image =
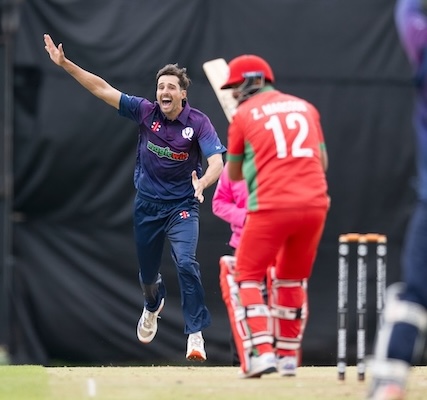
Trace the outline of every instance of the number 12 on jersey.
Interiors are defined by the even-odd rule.
[[[286,114],[284,121],[286,130],[292,130],[299,129],[291,145],[291,155],[294,157],[313,157],[314,152],[312,148],[307,147],[303,147],[305,141],[308,135],[309,129],[309,125],[305,116],[300,113],[293,112]],[[265,128],[272,131],[276,145],[277,157],[280,158],[285,158],[288,156],[288,152],[285,134],[279,115],[276,114],[271,116],[265,124]]]

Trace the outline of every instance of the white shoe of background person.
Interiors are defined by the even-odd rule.
[[[137,329],[137,336],[139,340],[143,343],[150,343],[154,338],[157,332],[158,326],[158,322],[159,314],[164,306],[165,301],[162,299],[159,306],[157,310],[153,312],[149,311],[144,307],[142,314],[138,322]]]
[[[410,365],[402,360],[377,358],[373,357],[368,363],[372,378],[368,390],[367,400],[405,400],[405,388],[408,378],[410,369]]]
[[[269,374],[277,371],[276,362],[276,355],[272,352],[268,352],[258,356],[254,356],[250,357],[250,365],[249,370],[245,372],[241,369],[239,372],[239,377],[244,379],[249,378],[258,378],[265,374]]]
[[[278,373],[282,376],[289,376],[291,377],[296,376],[297,367],[298,365],[298,361],[296,356],[282,356],[284,357],[277,358],[277,367]]]
[[[370,392],[368,396],[368,400],[405,400],[405,390],[399,382],[388,381],[374,380],[371,387]]]
[[[206,361],[207,357],[204,347],[204,340],[201,331],[194,333],[188,335],[187,346],[186,359],[190,361],[199,361],[201,362]]]

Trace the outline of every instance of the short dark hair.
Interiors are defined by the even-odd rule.
[[[179,81],[180,88],[186,90],[188,90],[187,89],[191,83],[191,81],[187,75],[186,68],[180,68],[177,63],[173,64],[168,64],[166,65],[157,72],[156,79],[156,83],[160,77],[166,75],[172,75],[178,77]]]

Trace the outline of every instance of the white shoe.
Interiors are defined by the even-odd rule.
[[[244,379],[247,378],[258,378],[265,374],[269,374],[277,371],[276,364],[276,358],[274,352],[268,352],[258,356],[254,356],[250,357],[250,365],[248,371],[244,372],[243,370],[240,370],[239,377]]]
[[[296,376],[297,366],[298,365],[296,356],[283,356],[285,357],[278,358],[277,361],[277,369],[280,375],[283,376]]]
[[[405,392],[401,385],[394,383],[390,382],[386,384],[381,384],[378,386],[370,393],[368,398],[371,400],[405,400]]]
[[[137,329],[137,336],[139,340],[143,343],[150,343],[154,338],[157,332],[158,326],[157,321],[159,317],[160,319],[159,314],[164,306],[164,299],[162,299],[160,303],[159,307],[156,311],[152,312],[149,311],[144,307],[142,314],[138,322]]]
[[[370,385],[367,398],[370,400],[401,400],[405,399],[405,388],[410,369],[410,365],[404,361],[395,359],[389,359],[373,358],[368,364],[372,375],[372,379]]]
[[[207,357],[204,347],[204,340],[200,331],[195,333],[189,334],[187,342],[187,346],[186,359],[190,361],[199,361],[201,362],[206,361]]]

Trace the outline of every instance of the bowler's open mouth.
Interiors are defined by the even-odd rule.
[[[162,98],[161,101],[162,106],[166,107],[170,105],[172,102],[173,101],[169,98]]]

